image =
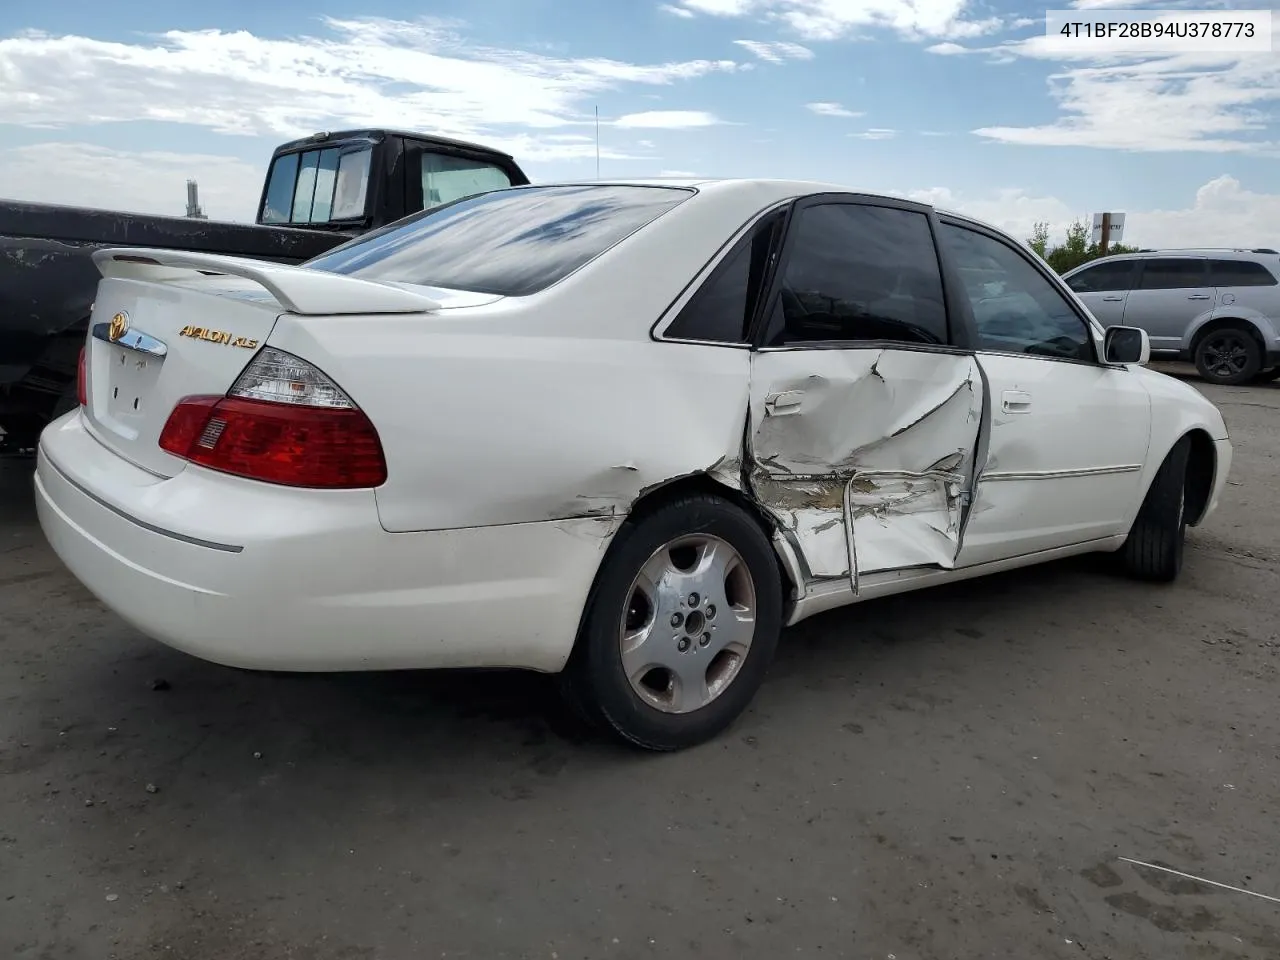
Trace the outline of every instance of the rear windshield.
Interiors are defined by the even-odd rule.
[[[693,195],[685,188],[591,184],[570,186],[522,187],[493,191],[422,212],[350,242],[306,264],[312,268],[374,280],[409,283],[508,296],[529,296],[555,283]]]

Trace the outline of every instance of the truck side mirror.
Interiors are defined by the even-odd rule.
[[[1105,331],[1104,350],[1105,362],[1113,364],[1147,364],[1150,358],[1150,341],[1146,331],[1137,327],[1119,326],[1112,326]]]

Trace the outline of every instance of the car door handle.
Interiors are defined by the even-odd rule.
[[[1030,394],[1020,391],[1003,391],[1002,396],[1002,411],[1009,414],[1024,413],[1029,413],[1032,399]]]
[[[1208,295],[1200,294],[1193,295],[1188,295],[1187,299],[1192,300],[1208,300],[1212,298]]]
[[[799,408],[804,394],[800,391],[786,391],[768,395],[765,400],[766,413],[770,415],[777,415],[794,412]]]
[[[1125,298],[1120,296],[1105,296],[1100,299],[1105,302],[1123,302]]]

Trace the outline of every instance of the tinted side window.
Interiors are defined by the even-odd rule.
[[[1210,260],[1209,264],[1210,276],[1209,285],[1222,287],[1229,286],[1274,286],[1278,283],[1277,279],[1263,264],[1252,261]]]
[[[780,301],[770,325],[769,345],[820,342],[894,341],[918,344],[946,344],[949,336],[939,265],[927,216],[914,211],[858,204],[831,203],[802,208],[795,218],[780,288]]]
[[[731,343],[745,343],[749,340],[751,323],[771,251],[784,217],[779,213],[767,216],[735,244],[680,312],[663,335],[668,338]]]
[[[1074,275],[1066,281],[1070,288],[1077,293],[1110,291],[1121,292],[1129,290],[1135,270],[1135,261],[1118,261],[1089,267]]]
[[[1031,262],[1010,246],[984,234],[951,224],[942,224],[941,241],[955,267],[973,310],[980,349],[1005,353],[1021,353],[1053,358],[1089,361],[1096,359],[1092,334],[1087,325],[1076,313],[1069,302]]]
[[[1206,261],[1193,258],[1181,258],[1179,259],[1150,259],[1143,261],[1141,276],[1137,288],[1144,290],[1181,289],[1198,287],[1207,285]]]

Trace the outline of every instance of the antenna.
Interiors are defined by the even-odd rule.
[[[600,158],[599,135],[599,116],[598,105],[594,107],[595,113],[595,121],[596,175],[598,181],[600,178]]]

